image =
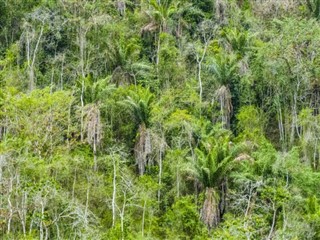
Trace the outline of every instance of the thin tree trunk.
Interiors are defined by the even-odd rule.
[[[283,122],[282,112],[281,107],[279,102],[278,111],[279,120],[278,118],[279,131],[280,137],[280,142],[282,146],[283,151],[284,149],[284,144],[285,140]]]
[[[53,92],[54,78],[54,68],[53,66],[51,72],[50,87],[50,94],[54,93]]]
[[[161,145],[159,152],[159,168],[158,183],[159,187],[158,192],[158,203],[160,203],[161,193],[162,176],[162,147]]]
[[[72,202],[74,202],[74,201],[75,197],[74,199],[75,191],[76,177],[77,168],[76,170],[75,168],[74,179],[72,189]]]
[[[285,208],[284,206],[282,210],[283,216],[283,232],[286,232],[287,228],[287,220],[285,212]]]
[[[31,64],[29,66],[29,78],[30,84],[29,82],[30,91],[32,91],[33,90],[35,85],[34,76],[34,68],[36,57],[36,56],[40,42],[41,38],[42,38],[43,30],[44,28],[42,24],[40,32],[35,48],[33,52],[33,56]],[[29,47],[28,50],[29,51],[30,51]],[[30,59],[29,60],[30,62]]]
[[[11,201],[11,194],[9,194],[7,199],[9,208],[9,214],[7,226],[7,234],[10,234],[11,227],[11,223],[13,214],[13,209]]]
[[[275,207],[275,203],[273,201],[273,211],[274,209],[272,224],[269,234],[267,238],[267,240],[272,239],[272,235],[273,235],[276,222],[276,215],[277,211]]]
[[[80,98],[81,104],[81,119],[80,126],[81,128],[80,133],[80,138],[82,143],[84,140],[84,79],[82,79],[81,88],[81,94]]]
[[[27,195],[28,195],[26,191],[23,194],[21,202],[21,208],[18,212],[20,219],[22,227],[22,229],[24,237],[26,236],[26,223],[27,207]]]
[[[88,213],[89,205],[90,189],[90,180],[88,177],[88,184],[86,194],[86,200],[85,211],[84,215],[85,213],[85,220],[86,226],[87,228],[88,222]]]
[[[113,161],[113,187],[112,204],[112,227],[116,226],[115,225],[116,215],[116,164],[114,156],[112,157]]]
[[[318,166],[318,162],[317,158],[318,158],[317,154],[319,154],[318,149],[317,151],[318,143],[318,138],[316,137],[314,141],[313,156],[313,169],[316,170],[317,170]]]
[[[142,233],[142,237],[144,237],[144,231],[145,219],[146,205],[146,201],[145,199],[143,208],[142,223],[142,230],[141,228]]]
[[[123,202],[122,209],[120,213],[121,223],[121,232],[122,240],[124,239],[124,216],[126,204],[126,191],[123,191],[124,197]]]
[[[11,196],[13,187],[13,176],[11,176],[9,182],[9,188],[7,200],[9,209],[9,213],[7,227],[7,234],[10,234],[11,227],[11,223],[13,215],[13,208],[11,200]]]
[[[179,199],[180,193],[180,176],[178,167],[176,167],[176,178],[177,186],[176,184],[177,190],[177,196]]]
[[[297,93],[295,90],[294,95],[292,110],[292,120],[291,127],[290,144],[290,148],[293,144],[295,139],[295,135],[298,118],[297,120]]]
[[[97,142],[96,135],[98,134],[95,134],[93,144],[93,148],[94,162],[94,170],[96,173],[97,169],[97,153],[96,140]]]
[[[246,210],[245,215],[246,218],[249,214],[251,203],[251,201],[253,189],[251,186],[251,185],[250,183],[250,188],[248,201]]]
[[[202,81],[201,73],[202,71],[202,63],[205,57],[207,50],[209,42],[208,40],[205,44],[205,45],[201,58],[197,53],[196,56],[196,60],[198,64],[198,70],[197,75],[199,86],[199,94],[200,104],[202,101],[203,90]]]
[[[80,136],[82,143],[84,139],[84,112],[83,114],[84,108],[84,81],[85,77],[84,66],[85,46],[86,38],[86,31],[84,31],[82,26],[80,24],[79,31],[79,38],[80,56],[80,60],[81,76],[82,80],[81,81],[81,94],[80,98],[81,104],[81,129]]]
[[[202,84],[201,73],[202,69],[201,64],[202,66],[202,61],[198,61],[198,76],[199,88],[199,92],[200,104],[202,101],[202,95],[203,89]]]
[[[57,238],[58,240],[61,239],[60,235],[60,231],[59,226],[57,222],[55,222],[56,228]]]
[[[63,79],[64,65],[64,55],[63,57],[63,61],[61,65],[60,80],[60,90],[63,90]]]
[[[42,198],[41,200],[41,204],[40,202],[41,206],[41,213],[40,228],[40,240],[43,240],[44,234],[43,227],[44,211],[44,206]]]
[[[34,216],[36,211],[37,210],[33,210],[33,211],[30,223],[29,228],[29,234],[31,234],[33,229]]]
[[[31,82],[30,78],[31,79],[30,73],[31,65],[31,60],[30,45],[29,33],[27,30],[26,35],[26,52],[27,62],[29,73],[28,71],[29,77],[29,87],[31,90],[32,85]]]
[[[49,237],[49,230],[47,226],[45,226],[45,240],[47,240]]]
[[[156,70],[158,78],[159,78],[159,70],[160,54],[161,43],[160,36],[162,31],[161,27],[160,27],[158,35],[157,48],[156,63]]]
[[[70,132],[70,127],[72,123],[71,122],[71,111],[72,103],[70,103],[68,110],[68,120],[67,135],[67,141],[68,151],[70,151],[70,137],[71,139]]]

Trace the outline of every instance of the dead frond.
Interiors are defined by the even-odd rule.
[[[149,23],[143,27],[142,26],[141,33],[142,34],[148,32],[152,32],[158,29],[159,26],[155,22],[151,22]]]
[[[252,157],[245,153],[242,153],[240,154],[233,160],[237,162],[241,162],[247,160],[251,162],[252,164],[253,162],[254,161]]]
[[[135,159],[136,159],[136,163],[138,167],[139,174],[142,175],[144,174],[146,165],[147,165],[148,155],[152,153],[151,136],[150,131],[146,128],[145,124],[141,124],[139,127],[138,134],[136,142],[134,149]]]
[[[84,125],[87,132],[87,141],[92,147],[95,143],[97,147],[100,143],[102,138],[102,125],[101,121],[100,110],[97,104],[90,104],[85,107],[85,109],[84,113],[85,119]]]
[[[206,188],[205,196],[205,200],[201,211],[201,219],[206,226],[210,229],[217,226],[220,221],[219,199],[218,195],[213,188]]]
[[[231,93],[229,88],[224,85],[217,90],[216,89],[215,95],[220,105],[220,109],[221,113],[222,123],[225,128],[229,128],[230,126],[230,120],[233,112],[232,99]]]

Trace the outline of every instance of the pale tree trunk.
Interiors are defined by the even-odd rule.
[[[49,230],[47,226],[45,224],[45,240],[47,240],[49,237]]]
[[[253,196],[253,192],[254,188],[250,185],[252,184],[250,184],[249,196],[246,210],[245,214],[245,218],[246,217],[249,215],[251,207],[251,200]],[[245,222],[245,226],[246,228],[246,224]]]
[[[251,213],[255,203],[255,199],[257,195],[257,191],[255,191],[256,186],[252,186],[252,184],[250,181],[249,190],[249,196],[247,202],[247,207],[245,213],[245,220],[243,228],[246,230],[246,236],[248,240],[251,239],[252,233],[251,231],[248,231],[248,222],[251,218]]]
[[[11,224],[14,210],[13,209],[12,200],[11,202],[11,197],[13,189],[13,182],[15,177],[11,174],[9,175],[11,175],[9,181],[7,201],[8,202],[9,214],[7,222],[7,234],[10,234],[11,228]]]
[[[157,145],[159,149],[158,152],[159,156],[158,163],[159,167],[158,178],[158,184],[159,188],[157,193],[158,203],[160,203],[161,199],[161,187],[162,183],[163,165],[163,155],[165,151],[166,145],[165,139],[162,129],[161,132],[161,137],[158,138],[154,137],[154,139],[157,139]]]
[[[31,45],[30,41],[31,41],[29,37],[29,33],[27,30],[26,35],[26,49],[27,63],[28,67],[29,81],[29,88],[30,90],[33,86],[33,83],[32,84],[31,80],[33,81],[33,76],[29,76],[31,75],[30,69],[31,71],[31,54],[30,45]]]
[[[84,92],[85,88],[84,84],[85,76],[85,61],[86,41],[86,37],[87,31],[90,29],[84,29],[84,28],[81,23],[80,23],[78,35],[79,42],[80,56],[80,61],[81,81],[81,93],[80,97],[81,105],[81,128],[80,137],[82,142],[84,139]]]
[[[94,171],[97,171],[97,140],[96,133],[94,139],[93,144],[93,148],[94,162]]]
[[[60,240],[61,239],[60,235],[60,231],[59,226],[57,222],[55,222],[56,228],[57,239]]]
[[[41,213],[40,228],[40,240],[43,240],[44,236],[43,224],[44,212],[44,205],[43,200],[42,198],[40,203],[41,205]]]
[[[159,69],[160,53],[161,43],[160,39],[161,29],[160,29],[158,37],[157,45],[157,49],[156,62],[156,69],[157,75],[159,78]]]
[[[274,231],[276,223],[276,218],[277,210],[275,206],[275,204],[273,201],[272,205],[273,203],[273,212],[274,210],[273,216],[271,228],[268,236],[267,239],[268,240],[272,239],[272,238]]]
[[[21,208],[18,209],[18,213],[21,223],[23,235],[26,236],[26,224],[27,208],[27,201],[28,195],[26,191],[24,191],[22,196],[21,203]]]
[[[290,141],[290,147],[294,145],[293,144],[295,139],[295,133],[299,134],[299,132],[295,130],[299,129],[298,128],[298,124],[297,107],[297,98],[298,92],[297,94],[299,87],[300,83],[298,81],[297,89],[294,93],[293,99],[292,114],[291,130]]]
[[[283,117],[282,110],[279,102],[278,105],[278,124],[279,128],[280,142],[282,146],[283,151],[284,149],[285,135],[283,123]]]
[[[27,59],[29,78],[29,90],[31,91],[34,89],[35,85],[34,67],[36,59],[36,56],[41,39],[43,34],[44,27],[42,24],[40,31],[40,33],[35,46],[35,50],[34,48],[32,59],[31,58],[30,46],[31,44],[28,32],[27,33],[27,40],[26,38],[27,44],[26,48],[27,52]]]
[[[116,161],[114,156],[112,157],[113,161],[113,186],[112,203],[112,227],[116,226],[115,225],[116,215],[116,164],[115,160]]]
[[[62,60],[63,58],[63,60],[61,64],[60,79],[60,90],[63,90],[63,80],[64,66],[64,57],[65,59],[64,54]]]
[[[88,221],[89,223],[88,219],[89,205],[90,189],[90,179],[91,178],[87,177],[87,185],[88,183],[86,194],[86,202],[85,206],[84,219],[86,226],[88,226]]]
[[[75,169],[74,177],[72,189],[72,202],[76,201],[74,200],[75,198],[75,191],[76,179],[76,175],[77,169]]]
[[[72,102],[71,102],[68,109],[68,120],[67,135],[67,141],[68,151],[70,151],[70,137],[71,139],[70,132],[70,126],[72,125],[71,118],[71,114]],[[72,94],[73,96],[73,91]]]
[[[101,125],[100,120],[100,112],[98,109],[95,119],[94,130],[93,145],[94,163],[94,171],[97,171],[97,146],[100,140],[101,139],[97,139],[100,138],[101,132],[101,128],[100,130]],[[98,108],[97,105],[96,107]]]
[[[318,169],[318,157],[317,155],[319,154],[318,147],[318,137],[315,137],[313,151],[313,159],[312,163],[313,165],[313,169],[316,170]]]
[[[33,210],[33,211],[30,223],[29,228],[29,234],[31,234],[33,229],[34,218],[36,211],[37,210]]]
[[[158,194],[158,201],[160,204],[161,192],[162,176],[162,147],[161,145],[159,152],[159,168],[158,183],[159,187]]]
[[[179,198],[180,194],[180,176],[179,169],[180,168],[176,167],[176,177],[177,187],[176,185],[177,189],[177,198]]]
[[[13,208],[11,200],[11,192],[8,196],[7,201],[8,201],[9,213],[7,227],[7,234],[10,234],[11,227],[11,223],[13,215]]]
[[[197,69],[197,75],[199,87],[199,94],[200,104],[202,101],[203,90],[202,81],[201,73],[202,71],[202,64],[204,60],[206,54],[210,39],[209,40],[205,42],[204,50],[203,51],[201,57],[197,52],[196,55],[196,61],[198,66]]]
[[[122,208],[119,215],[120,215],[121,223],[121,232],[122,240],[124,239],[124,217],[126,205],[126,191],[123,191],[123,203]]]
[[[202,67],[202,60],[199,61],[197,57],[198,67],[198,74],[199,90],[199,95],[200,103],[202,103],[202,96],[203,92],[202,81],[201,75]]]
[[[284,206],[282,210],[283,216],[283,230],[281,231],[286,232],[288,223],[286,215],[286,210]]]
[[[176,189],[177,193],[176,194],[178,195],[176,195],[179,199],[180,193],[180,180],[181,182],[180,172],[181,160],[182,159],[178,158],[176,160],[175,172],[176,176],[175,175],[176,181]],[[178,145],[178,149],[182,149],[182,144],[180,139],[177,141],[179,141]]]
[[[45,217],[45,209],[47,205],[47,197],[49,193],[49,190],[44,190],[42,191],[46,191],[46,192],[43,197],[43,192],[39,193],[38,198],[39,196],[41,210],[40,212],[41,216],[39,230],[40,234],[39,239],[41,240],[46,239],[47,229],[47,227],[44,221]]]
[[[85,76],[84,71],[84,39],[83,39],[84,37],[81,30],[78,30],[80,31],[79,35],[80,53],[80,57],[81,75],[82,79],[81,80],[81,93],[80,97],[81,107],[81,114],[80,125],[81,129],[80,132],[80,136],[81,142],[83,142],[84,136],[84,123],[83,119],[84,101],[84,80]],[[81,29],[81,25],[80,28]]]
[[[54,65],[51,70],[50,86],[50,94],[54,93],[53,92],[54,78],[54,74],[55,70]]]
[[[145,220],[146,206],[146,199],[144,202],[143,208],[142,223],[142,227],[141,231],[142,233],[142,237],[144,237],[144,232]]]
[[[28,196],[27,192],[24,192],[23,202],[22,205],[22,209],[21,220],[23,231],[24,237],[26,234],[26,228],[27,212],[27,202],[28,204],[27,200]]]

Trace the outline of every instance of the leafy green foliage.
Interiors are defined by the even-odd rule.
[[[124,1],[98,0],[40,1],[2,0],[0,7],[0,239],[320,239],[319,189],[320,175],[319,115],[320,111],[319,0],[293,1],[214,0],[158,0]]]

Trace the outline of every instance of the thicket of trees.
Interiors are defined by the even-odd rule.
[[[272,239],[320,239],[320,22],[320,0],[124,0],[120,1],[102,0],[0,0],[0,239]]]

